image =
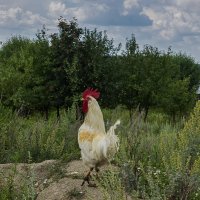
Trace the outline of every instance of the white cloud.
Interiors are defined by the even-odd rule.
[[[35,14],[30,11],[26,11],[24,10],[20,7],[10,8],[5,7],[7,6],[1,6],[0,9],[0,26],[13,26],[15,27],[21,25],[29,25],[40,24],[44,24],[46,21],[46,19],[42,17],[38,14]]]
[[[25,11],[27,12],[24,12],[22,16],[23,18],[21,21],[21,23],[29,25],[33,25],[38,23],[43,24],[44,24],[49,20],[47,20],[39,15],[40,14],[34,14],[30,11]]]
[[[9,20],[14,20],[16,17],[18,13],[19,15],[22,11],[22,9],[18,7],[16,8],[12,8],[6,9],[6,8],[5,6],[1,6],[0,9],[0,24],[4,24]]]
[[[193,10],[194,13],[194,11],[197,12],[199,11],[199,8],[200,0],[175,0],[174,3],[180,8],[188,10]]]
[[[122,14],[124,15],[128,15],[131,9],[132,10],[133,8],[137,8],[139,5],[138,0],[124,0],[123,4],[124,10]]]
[[[82,0],[71,0],[72,2],[77,4],[82,2],[80,1]]]
[[[100,12],[105,12],[109,10],[109,7],[105,4],[98,4],[96,3],[93,5],[94,9],[95,7],[97,11]]]
[[[165,39],[172,39],[180,34],[182,35],[187,34],[200,31],[200,27],[199,16],[194,13],[190,13],[177,7],[173,6],[166,6],[162,8],[153,8],[144,7],[142,13],[143,14],[147,16],[151,19],[153,23],[152,27],[155,31],[156,30],[160,31],[160,35]]]
[[[66,7],[66,5],[65,4],[60,2],[54,1],[49,4],[49,14],[52,16],[57,17],[61,16],[69,18],[73,18],[73,17],[77,18],[79,22],[81,22],[87,20],[87,19],[98,15],[108,10],[110,8],[105,4],[101,4],[95,3],[95,2],[88,5],[89,4],[83,4],[82,6],[72,7]]]
[[[49,5],[49,12],[54,15],[60,14],[61,16],[61,13],[66,13],[67,11],[67,10],[65,6],[66,5],[60,2],[51,2]]]
[[[200,60],[200,20],[199,22],[200,15],[199,8],[200,0],[123,0],[119,1],[115,0],[47,0],[43,1],[35,0],[33,1],[29,0],[23,1],[25,0],[0,0],[0,40],[5,41],[4,38],[8,38],[12,34],[21,34],[25,36],[34,36],[37,30],[41,28],[43,24],[53,32],[57,32],[57,19],[62,16],[68,20],[73,19],[71,18],[76,17],[80,26],[90,28],[90,24],[95,28],[99,28],[102,24],[101,30],[108,30],[109,36],[113,37],[115,43],[121,42],[125,44],[125,38],[130,37],[133,32],[139,45],[149,44],[165,50],[170,46],[176,50],[188,51],[189,52]],[[152,24],[149,22],[144,24],[144,20],[148,18],[151,20]],[[141,14],[145,18],[141,20]]]

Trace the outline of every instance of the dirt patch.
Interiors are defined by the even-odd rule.
[[[21,185],[26,184],[26,180],[31,177],[33,181],[33,186],[36,192],[37,192],[37,196],[36,200],[53,200],[80,199],[87,200],[94,199],[99,200],[103,199],[103,194],[100,188],[88,187],[87,184],[81,186],[84,175],[88,172],[88,168],[84,166],[81,160],[76,160],[66,164],[55,160],[47,160],[41,163],[25,164],[22,163],[18,164],[0,164],[0,188],[9,180],[9,176],[13,178],[13,184],[15,187],[20,189]]]

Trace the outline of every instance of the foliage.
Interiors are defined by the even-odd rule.
[[[104,195],[104,199],[126,199],[126,195],[121,181],[117,172],[114,172],[113,168],[109,169],[102,174],[101,175],[98,180],[98,184],[101,188],[103,192]]]
[[[19,37],[13,37],[3,45],[1,53],[1,70],[0,68],[1,74],[1,101],[3,101],[5,105],[12,106],[13,108],[17,107],[19,107],[17,108],[30,106],[29,100],[31,97],[28,90],[26,90],[28,84],[31,78],[31,68],[33,64],[33,57],[32,50],[33,44],[31,40],[25,38]],[[14,84],[13,80],[15,80]]]
[[[68,160],[76,158],[79,156],[78,144],[76,138],[76,134],[79,123],[75,119],[74,108],[67,111],[63,111],[63,115],[66,117],[61,121],[57,121],[56,116],[54,115],[50,117],[49,121],[45,121],[39,117],[39,115],[29,119],[25,119],[18,117],[16,113],[9,112],[5,116],[6,110],[1,106],[1,111],[0,117],[1,121],[0,136],[0,143],[1,147],[0,154],[0,163],[13,162],[28,162],[28,156],[27,152],[31,152],[30,153],[32,157],[32,161],[37,162],[47,159],[54,159],[63,157],[64,160]]]
[[[65,104],[68,108],[72,105],[74,94],[77,88],[77,74],[76,69],[77,65],[77,61],[76,61],[80,46],[80,37],[82,33],[82,29],[78,27],[78,25],[75,19],[71,21],[67,22],[66,20],[61,17],[58,24],[59,33],[55,33],[50,35],[51,43],[50,51],[50,55],[51,65],[50,64],[51,72],[51,89],[50,93],[52,97],[52,103],[57,109],[57,116],[59,119],[59,108]]]
[[[80,124],[81,113],[80,108],[80,94],[87,87],[94,87],[99,89],[101,93],[100,103],[103,109],[106,127],[110,126],[116,119],[121,118],[122,124],[119,133],[121,143],[119,152],[113,162],[119,167],[119,171],[115,172],[109,171],[103,175],[99,183],[108,198],[125,198],[127,193],[135,199],[199,199],[200,172],[199,167],[200,163],[199,152],[200,145],[199,130],[200,103],[198,102],[188,121],[185,121],[195,105],[196,99],[196,91],[199,86],[200,76],[200,66],[188,55],[175,53],[169,48],[166,52],[147,44],[141,50],[133,34],[126,42],[126,49],[120,53],[121,45],[114,47],[114,41],[109,39],[106,32],[79,28],[76,19],[68,21],[61,17],[58,21],[58,32],[49,35],[45,26],[37,33],[37,37],[33,40],[19,36],[14,36],[4,43],[0,51],[0,162],[27,162],[30,158],[26,152],[30,152],[33,162],[38,162],[47,159],[61,159],[67,162],[80,157],[77,141],[77,130]],[[16,195],[13,189],[13,176],[9,176],[6,188],[0,194],[2,199],[11,198],[7,195]],[[34,195],[34,191],[26,187],[26,195]],[[40,117],[40,113],[45,114],[45,120]],[[117,193],[109,193],[114,189]],[[72,191],[72,195],[76,195],[76,191]],[[34,180],[29,179],[29,185]],[[111,110],[106,108],[116,108]]]
[[[188,121],[184,123],[184,128],[180,130],[174,128],[168,124],[163,124],[159,132],[152,122],[150,126],[140,120],[140,115],[135,117],[135,124],[133,129],[127,129],[132,131],[127,133],[127,137],[121,139],[121,148],[117,159],[120,164],[121,177],[127,192],[135,197],[145,199],[199,199],[199,185],[200,181],[199,176],[199,144],[200,146],[199,138],[200,128],[199,126],[200,102],[198,102]]]
[[[199,177],[200,177],[199,163],[200,159],[199,153],[200,145],[200,128],[199,124],[200,108],[200,102],[197,102],[196,106],[188,121],[185,124],[183,129],[178,133],[177,138],[176,148],[169,157],[164,157],[165,161],[168,160],[168,163],[163,163],[167,166],[165,166],[167,174],[171,173],[173,176],[174,180],[173,180],[176,187],[170,188],[172,193],[171,196],[175,196],[181,199],[198,199],[198,193],[200,181]]]
[[[175,121],[177,115],[180,116],[184,116],[184,114],[187,114],[191,109],[194,106],[196,97],[195,98],[195,93],[190,92],[189,89],[189,79],[184,79],[182,80],[176,80],[168,84],[168,86],[165,91],[165,94],[163,94],[160,104],[162,104],[163,110],[171,116],[173,117],[173,121]]]
[[[80,87],[79,92],[80,94],[86,87],[92,87],[97,88],[100,90],[102,98],[101,98],[103,102],[107,107],[116,106],[116,99],[112,99],[116,92],[116,74],[118,66],[117,59],[118,61],[117,54],[118,50],[119,52],[120,46],[114,49],[113,40],[109,40],[106,32],[99,32],[95,29],[91,31],[85,28],[82,40],[81,49],[80,59],[79,82]]]
[[[18,184],[16,183],[16,179],[15,177],[20,174],[18,173],[16,169],[16,165],[14,165],[12,169],[8,174],[6,177],[3,173],[1,177],[1,178],[5,180],[7,180],[3,183],[2,184],[0,180],[1,187],[0,198],[2,200],[22,199],[26,199],[35,200],[37,196],[34,185],[34,174],[31,168],[29,166],[27,169],[27,175],[21,177],[21,181],[20,184]],[[1,172],[0,170],[0,174],[1,176]]]
[[[131,122],[129,118],[128,113],[122,106],[114,110],[103,110],[106,126],[109,127],[117,118],[121,117],[122,124],[118,131],[120,139],[120,149],[116,156],[112,162],[114,166],[103,172],[97,180],[99,186],[107,199],[115,199],[119,196],[121,200],[131,196],[134,199],[164,199],[168,200],[177,199],[199,199],[200,169],[199,171],[200,160],[199,155],[200,143],[200,139],[199,135],[200,131],[199,123],[200,109],[200,102],[198,102],[193,112],[187,121],[184,119],[178,123],[171,123],[168,116],[157,111],[151,112],[148,119],[144,123],[143,118],[144,113],[142,113],[137,110],[133,113],[133,121]],[[0,118],[1,124],[0,138],[1,146],[1,162],[30,162],[30,156],[26,153],[30,151],[31,161],[41,161],[45,159],[49,159],[58,158],[67,161],[80,158],[77,142],[77,129],[79,125],[75,118],[76,112],[74,108],[67,111],[63,111],[64,119],[57,122],[55,112],[50,116],[49,121],[42,120],[38,115],[29,119],[25,119],[13,114],[7,108],[2,106]],[[11,194],[15,196],[19,194],[14,191],[7,193],[13,188],[12,177],[10,177],[8,184],[0,195],[6,195]],[[23,192],[27,192],[27,195],[34,195],[34,191],[30,188],[24,189],[27,185],[31,186],[31,182],[35,179],[32,173],[29,183],[25,184]],[[71,195],[78,195],[76,191],[72,191]]]
[[[139,104],[138,97],[139,81],[138,83],[139,73],[139,65],[138,63],[140,54],[138,44],[136,43],[136,39],[134,35],[133,34],[130,40],[127,39],[126,47],[126,51],[124,53],[120,63],[120,69],[119,73],[121,77],[120,79],[119,77],[119,90],[121,91],[119,95],[120,101],[120,103],[126,106],[129,110],[131,115],[134,108],[135,107]]]
[[[199,65],[190,57],[184,54],[176,54],[169,48],[166,52],[162,52],[157,48],[147,44],[141,50],[133,33],[130,39],[127,39],[125,50],[120,53],[121,47],[121,43],[115,48],[113,39],[109,39],[106,32],[99,31],[80,28],[75,18],[69,21],[61,17],[58,20],[58,32],[49,34],[45,26],[36,34],[37,38],[32,40],[19,36],[14,36],[4,43],[0,51],[0,99],[2,104],[17,110],[20,115],[27,116],[39,110],[44,114],[48,121],[49,112],[52,108],[57,110],[57,118],[60,119],[60,108],[64,107],[70,108],[74,102],[76,105],[77,118],[81,118],[80,105],[80,95],[83,90],[88,87],[98,88],[102,94],[101,103],[103,107],[114,108],[120,104],[126,106],[130,112],[130,116],[132,119],[133,111],[138,105],[140,111],[145,110],[144,118],[146,119],[150,108],[161,108],[175,119],[180,116],[187,115],[194,106],[196,98],[196,91],[199,85],[200,75],[200,70]]]
[[[69,191],[67,196],[68,198],[66,199],[78,199],[76,200],[80,199],[83,199],[85,195],[85,192],[84,191],[80,191],[76,188],[72,189],[71,191]]]

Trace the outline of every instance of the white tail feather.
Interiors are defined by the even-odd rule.
[[[110,127],[109,131],[107,133],[107,138],[108,138],[110,142],[109,141],[109,146],[107,150],[107,156],[108,160],[111,160],[115,154],[119,149],[119,139],[117,135],[115,135],[115,130],[120,123],[120,119],[119,121],[118,119],[114,125]]]
[[[119,119],[118,119],[113,126],[112,125],[107,133],[107,134],[111,135],[115,134],[114,130],[118,127],[117,126],[121,123]]]

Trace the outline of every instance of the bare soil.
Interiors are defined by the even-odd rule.
[[[56,200],[77,199],[88,200],[92,199],[99,200],[104,199],[102,191],[99,187],[88,187],[87,182],[83,187],[81,184],[85,175],[88,171],[88,167],[84,166],[81,160],[72,161],[66,164],[59,161],[53,160],[47,160],[40,163],[26,164],[22,163],[16,164],[0,164],[0,188],[7,183],[10,178],[8,177],[13,177],[13,185],[20,190],[20,188],[25,182],[31,178],[33,185],[34,189],[37,194],[36,200]]]

